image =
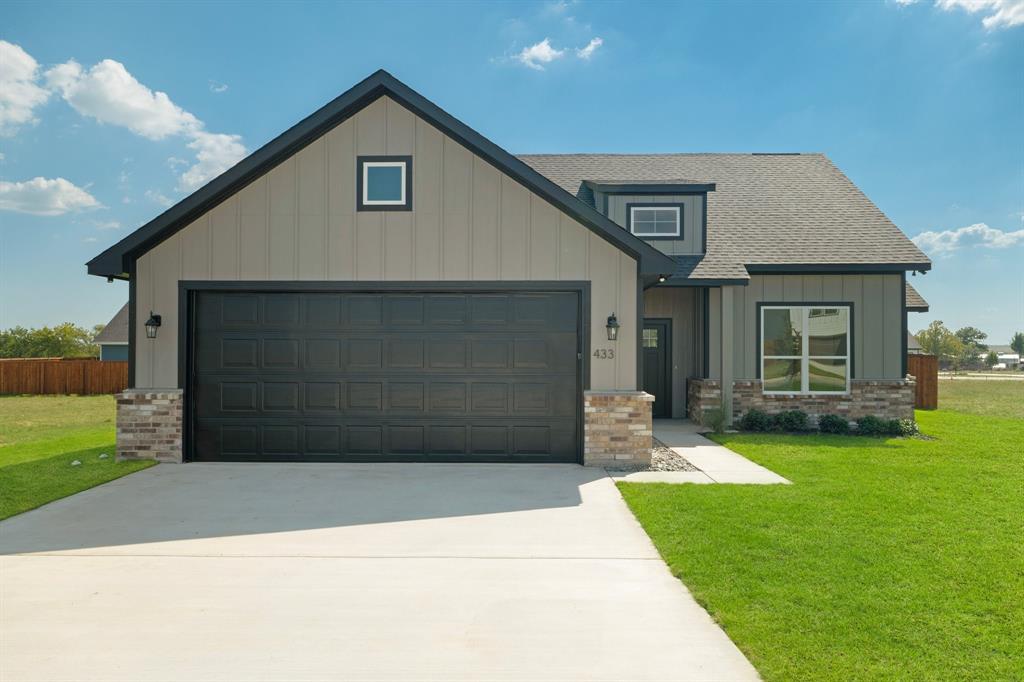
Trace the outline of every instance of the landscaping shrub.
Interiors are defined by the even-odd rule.
[[[714,433],[719,434],[724,433],[725,423],[725,411],[721,408],[712,408],[704,411],[703,418],[704,424],[710,428]]]
[[[844,418],[837,415],[823,415],[818,420],[818,428],[822,433],[837,434],[847,434],[850,429],[850,423]]]
[[[740,429],[745,431],[762,432],[770,430],[771,426],[771,418],[764,412],[756,409],[752,409],[743,414],[739,422]]]
[[[807,430],[809,421],[808,415],[804,412],[799,410],[789,410],[774,415],[771,419],[771,424],[772,430],[787,432],[798,432]]]
[[[898,420],[899,428],[899,435],[905,437],[909,437],[917,435],[919,432],[918,424],[912,419],[902,419]]]
[[[885,421],[872,415],[868,415],[857,419],[857,431],[858,435],[875,436],[882,435],[886,435],[887,425]]]

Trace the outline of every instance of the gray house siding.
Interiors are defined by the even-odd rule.
[[[178,280],[273,281],[509,281],[585,280],[591,283],[590,337],[592,345],[607,345],[604,326],[607,316],[615,311],[624,329],[634,329],[637,322],[637,272],[636,261],[391,99],[383,96],[140,257],[137,262],[135,386],[142,388],[172,388],[178,384]],[[413,155],[414,210],[407,212],[356,212],[355,205],[356,155]],[[596,390],[636,389],[636,335],[624,333],[615,344],[615,359],[591,360],[590,387]],[[163,332],[154,340],[145,339],[143,324],[150,309],[163,315]]]
[[[683,235],[681,239],[662,239],[648,241],[651,245],[669,255],[695,255],[703,253],[703,212],[705,199],[703,195],[632,195],[595,193],[598,209],[604,211],[606,206],[606,216],[625,228],[627,224],[627,205],[633,203],[659,203],[682,204]]]
[[[902,310],[903,286],[900,274],[870,275],[795,275],[752,275],[749,285],[728,287],[711,291],[711,378],[720,378],[720,348],[731,349],[732,378],[739,380],[756,379],[758,358],[757,319],[757,303],[777,303],[849,302],[853,304],[853,379],[902,379],[902,351],[903,331]],[[721,316],[721,300],[727,299],[725,307],[725,320]]]

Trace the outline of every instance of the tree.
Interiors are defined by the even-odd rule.
[[[927,329],[919,331],[915,335],[924,352],[936,356],[942,361],[953,363],[961,355],[963,343],[939,320],[932,322]]]
[[[987,338],[987,334],[974,327],[968,326],[958,329],[954,335],[958,338],[962,345],[958,358],[954,359],[954,364],[957,369],[967,366],[978,365],[983,356],[988,350],[988,346],[982,342]]]
[[[1020,356],[1024,356],[1024,332],[1016,332],[1011,339],[1010,344],[1011,349]]]
[[[99,347],[93,343],[94,332],[69,322],[51,327],[43,327],[36,329],[29,329],[19,326],[0,331],[0,358],[58,357],[99,357]]]
[[[994,351],[989,351],[985,357],[984,361],[986,366],[991,369],[995,365],[999,362],[998,354]]]

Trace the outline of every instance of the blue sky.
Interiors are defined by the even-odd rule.
[[[615,2],[331,4],[4,4],[0,14],[0,116],[0,326],[51,324],[67,320],[89,325],[105,322],[127,298],[127,286],[87,276],[83,263],[247,152],[252,151],[381,66],[511,152],[817,151],[827,153],[895,223],[933,255],[934,271],[911,280],[932,304],[932,313],[911,315],[912,331],[937,318],[954,327],[972,323],[1003,344],[1024,320],[1024,0],[983,0],[972,12],[966,0],[888,2],[647,4]]]

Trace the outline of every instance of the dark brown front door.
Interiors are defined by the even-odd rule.
[[[643,363],[644,391],[655,396],[652,411],[654,417],[671,417],[671,372],[670,347],[671,321],[666,319],[645,319],[641,340]]]
[[[570,292],[498,291],[471,293],[411,291],[349,292],[259,291],[198,291],[192,300],[192,459],[227,461],[400,461],[575,462],[578,458],[578,412],[580,404],[579,294]]]

